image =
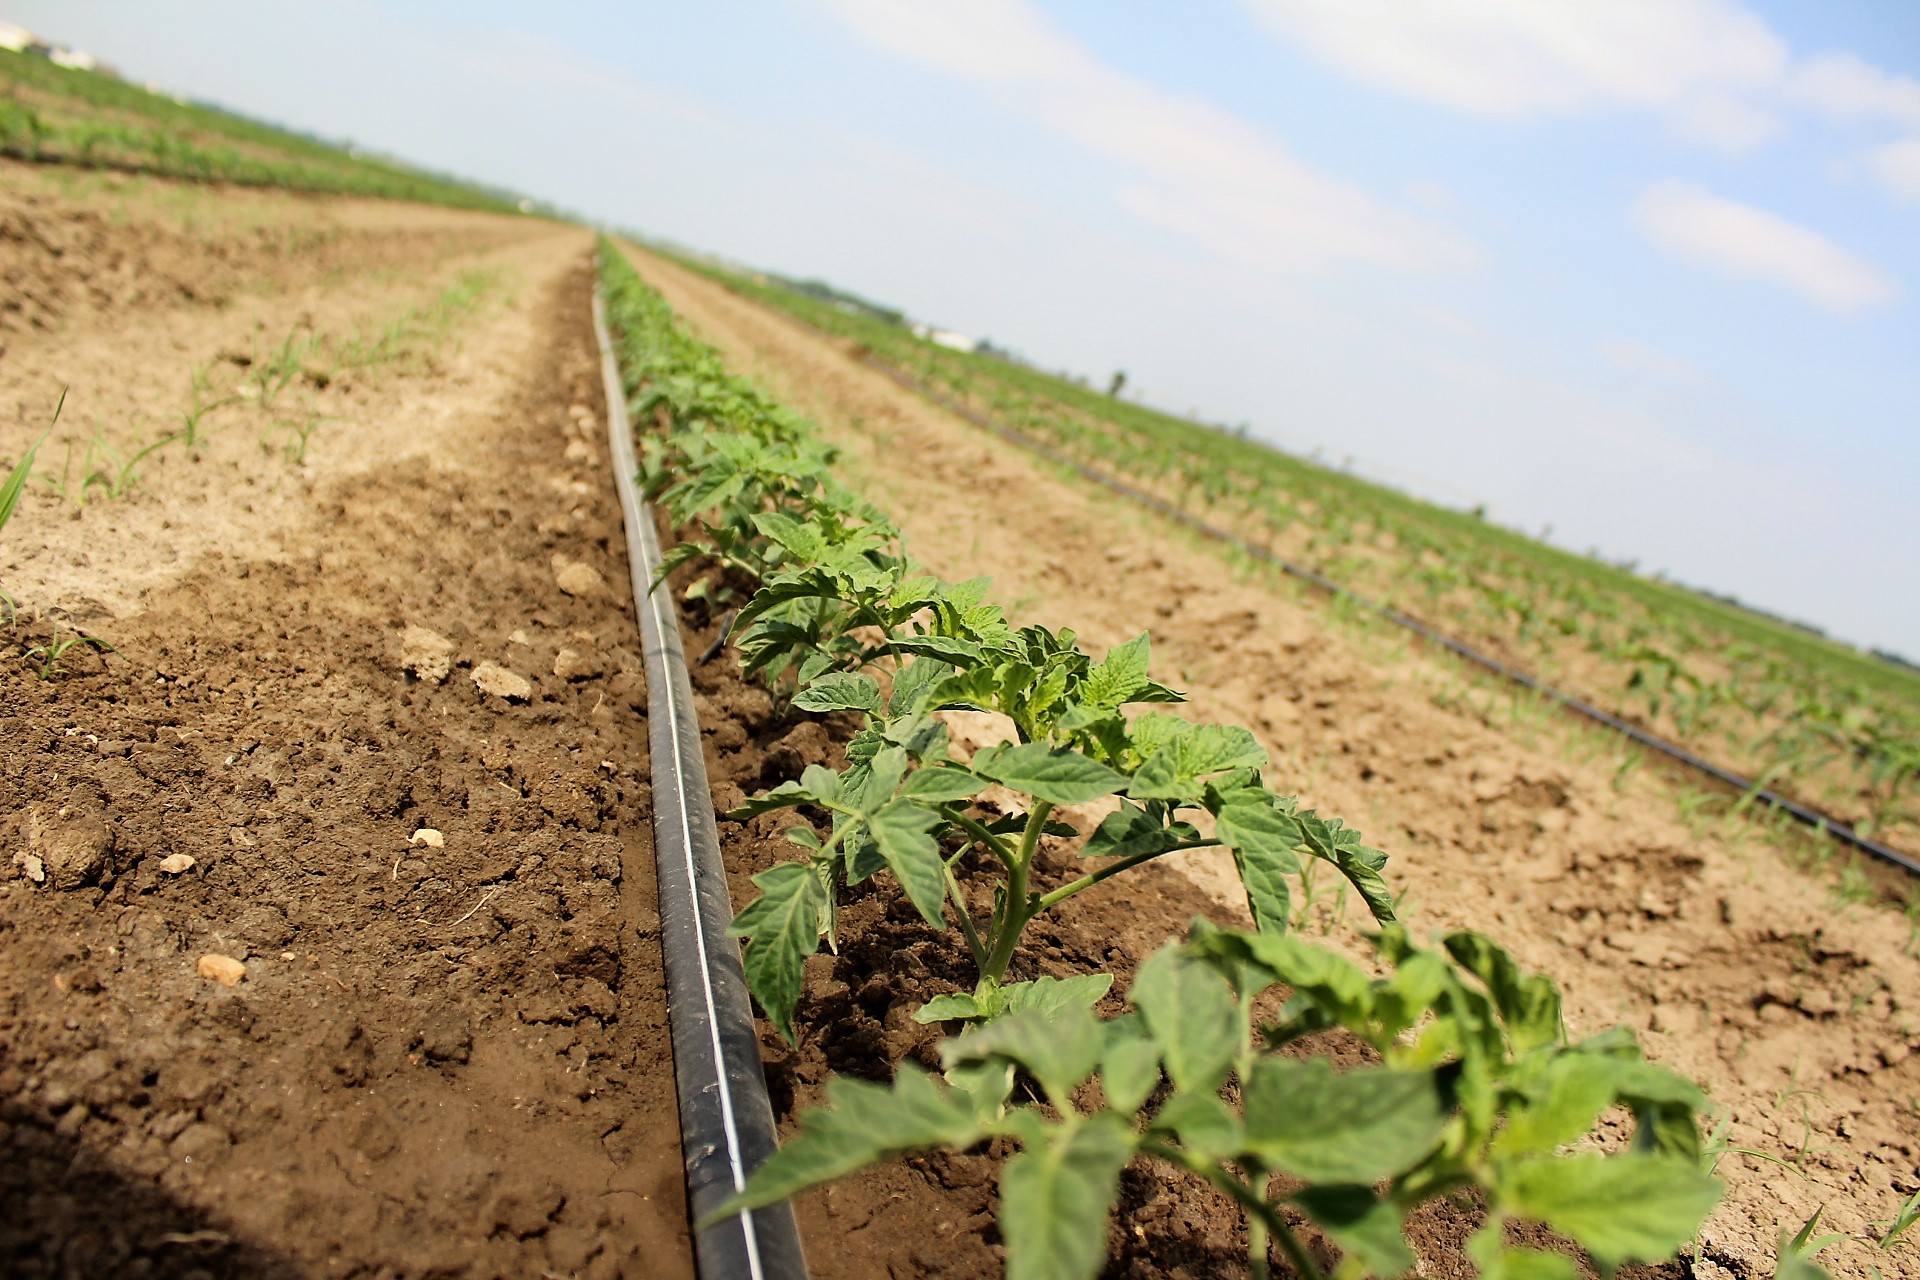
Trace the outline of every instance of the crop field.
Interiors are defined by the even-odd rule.
[[[1411,639],[1366,610],[1299,588],[899,384],[871,360],[1907,849],[1920,849],[1914,778],[1920,687],[1909,672],[1785,624],[1007,361],[934,347],[885,317],[520,210],[517,201],[87,74],[0,52],[0,981],[0,1271],[10,1276],[694,1277],[798,1270],[783,1223],[822,1280],[1256,1276],[1879,1280],[1920,1273],[1920,918],[1907,885]],[[710,864],[717,923],[688,917],[673,886]],[[729,1168],[758,1115],[778,1148]],[[689,1086],[711,1053],[722,1085]]]
[[[731,287],[854,343],[939,391],[1081,461],[1097,466],[1219,526],[1662,735],[1769,787],[1780,789],[1868,835],[1920,852],[1920,674],[1794,625],[1594,558],[1569,553],[1467,514],[1434,505],[1260,444],[1241,433],[1156,411],[1005,358],[943,347],[876,313],[708,262],[681,260]]]

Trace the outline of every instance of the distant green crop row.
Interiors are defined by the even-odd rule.
[[[1120,476],[1255,543],[1262,544],[1671,736],[1709,756],[1818,805],[1867,833],[1920,837],[1920,677],[1787,623],[1598,560],[1562,551],[1468,513],[1442,508],[1231,432],[1124,401],[1013,361],[941,347],[831,296],[681,257],[683,264],[741,293],[853,342],[937,390],[1087,464]]]
[[[0,153],[25,160],[133,170],[162,176],[329,193],[371,196],[503,212],[519,209],[515,195],[353,153],[336,146],[200,104],[185,103],[99,73],[59,67],[38,57],[0,50]]]

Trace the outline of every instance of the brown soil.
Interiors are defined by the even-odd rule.
[[[1190,688],[1198,716],[1250,724],[1272,752],[1281,785],[1354,822],[1396,857],[1389,873],[1409,890],[1415,928],[1482,927],[1565,986],[1570,1020],[1582,1032],[1620,1021],[1640,1030],[1651,1054],[1706,1083],[1729,1121],[1726,1142],[1787,1161],[1791,1168],[1735,1153],[1720,1162],[1729,1197],[1701,1235],[1698,1275],[1770,1276],[1776,1235],[1826,1206],[1821,1228],[1864,1237],[1919,1185],[1920,972],[1909,924],[1891,909],[1836,900],[1831,881],[1794,868],[1754,823],[1687,820],[1684,786],[1644,770],[1623,774],[1616,741],[1551,718],[1529,719],[1462,670],[1280,582],[1245,576],[1209,549],[911,396],[840,349],[672,265],[636,251],[635,265],[730,363],[821,423],[847,450],[847,477],[902,522],[915,553],[948,577],[994,574],[998,596],[1035,620],[1075,627],[1096,649],[1151,627],[1160,672]],[[1842,1277],[1920,1272],[1920,1246],[1910,1242],[1889,1253],[1846,1241],[1821,1256]],[[1182,869],[1218,912],[1238,911],[1220,867],[1197,860]],[[1338,937],[1338,903],[1322,903],[1321,925]],[[1172,881],[1139,899],[1173,897]]]
[[[0,1024],[1,1272],[23,1276],[690,1276],[676,1119],[653,908],[644,691],[629,598],[618,590],[571,597],[555,585],[556,557],[590,563],[612,584],[627,572],[599,429],[585,234],[511,219],[302,201],[330,237],[317,262],[263,248],[237,255],[226,307],[119,284],[110,263],[180,248],[150,226],[115,227],[50,198],[33,215],[55,229],[22,279],[85,278],[111,308],[56,291],[21,307],[48,327],[16,336],[1,367],[40,377],[56,361],[75,393],[156,415],[184,389],[183,366],[309,308],[318,327],[410,303],[441,272],[483,267],[501,278],[488,304],[432,355],[310,393],[328,421],[300,466],[258,448],[259,406],[239,406],[199,457],[171,452],[131,497],[73,507],[37,486],[10,526],[0,579],[25,607],[0,673]],[[76,650],[51,680],[20,649],[63,633],[77,617],[117,649],[103,658]],[[415,625],[445,639],[444,681],[405,674],[402,632]],[[483,694],[473,676],[488,661],[526,678],[522,699]],[[0,449],[13,456],[34,426],[0,420]],[[236,986],[210,979],[210,956],[245,964]],[[403,260],[420,273],[402,286],[373,274]],[[436,646],[414,637],[427,676]]]

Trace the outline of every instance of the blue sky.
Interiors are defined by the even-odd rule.
[[[1487,502],[1495,519],[1817,622],[1844,637],[1920,654],[1920,163],[1920,7],[1894,1],[1738,4],[1728,0],[1431,0],[1412,11],[1389,0],[1062,0],[756,0],[711,4],[347,2],[327,6],[0,0],[0,16],[70,41],[164,86],[531,192],[592,215],[773,269],[822,277],[1057,366],[1100,376],[1121,367],[1155,404],[1201,412],[1455,505]]]

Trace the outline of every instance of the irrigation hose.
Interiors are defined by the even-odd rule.
[[[1617,732],[1648,749],[1695,770],[1739,792],[1743,798],[1780,811],[1846,845],[1920,877],[1920,860],[1859,834],[1852,827],[1699,756],[1571,694],[1563,692],[1400,611],[1210,523],[1154,495],[1107,474],[957,400],[868,351],[859,350],[856,359],[905,388],[975,425],[1033,452],[1198,533],[1386,619],[1469,662],[1556,703],[1567,710]],[[787,319],[831,344],[842,345],[838,337],[790,314]]]
[[[653,515],[637,489],[638,468],[625,394],[596,283],[591,307],[607,402],[609,441],[626,536],[647,679],[660,928],[690,1217],[695,1222],[744,1185],[747,1175],[777,1147],[777,1135],[738,944],[726,934],[732,913],[685,658],[671,592],[666,583],[651,589],[662,558]],[[695,1234],[695,1261],[703,1280],[806,1280],[807,1271],[797,1226],[787,1203],[726,1219]]]

